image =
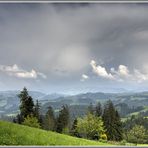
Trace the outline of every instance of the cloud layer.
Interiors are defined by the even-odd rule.
[[[128,89],[138,87],[147,89],[148,69],[148,49],[148,4],[112,4],[108,3],[104,4],[99,3],[89,4],[72,3],[54,4],[4,4],[0,3],[0,63],[1,67],[0,74],[0,88],[11,89],[19,89],[26,84],[31,89],[37,89],[44,90],[47,92],[61,92],[68,91],[69,89],[90,91],[88,90],[97,90],[102,86],[113,87],[114,84],[119,88],[124,88]],[[81,83],[80,79],[85,82],[86,83]],[[120,82],[125,82],[124,84]],[[90,62],[93,59],[90,65]]]

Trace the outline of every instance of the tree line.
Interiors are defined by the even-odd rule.
[[[45,115],[41,114],[40,111],[41,106],[38,101],[38,99],[34,104],[33,97],[29,96],[28,92],[26,88],[24,88],[20,93],[18,96],[20,99],[20,113],[14,118],[13,122],[38,128],[43,128],[41,129],[47,130],[56,131],[55,132],[67,134],[81,138],[92,139],[90,140],[119,141],[125,139],[124,131],[122,122],[119,114],[111,100],[107,101],[105,105],[103,107],[100,102],[95,106],[91,104],[88,106],[88,110],[87,114],[83,117],[79,118],[81,117],[76,118],[72,121],[70,121],[70,117],[69,108],[67,105],[63,105],[59,111],[59,113],[56,117],[53,109],[50,105]],[[143,128],[143,125],[142,127],[139,128]],[[136,129],[138,129],[137,126]]]

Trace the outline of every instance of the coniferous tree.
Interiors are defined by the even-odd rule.
[[[25,118],[29,115],[33,114],[34,112],[34,105],[33,100],[31,96],[29,96],[27,89],[26,90],[25,86],[18,96],[20,99],[20,113],[18,121],[20,118],[20,123],[24,121],[24,117]]]
[[[40,105],[38,100],[36,100],[36,103],[34,107],[34,115],[38,120],[39,122],[40,118]]]
[[[106,133],[109,141],[110,140],[117,141],[121,141],[122,139],[122,125],[119,114],[118,113],[115,109],[115,108],[111,100],[109,100],[106,104],[104,108],[103,116],[103,120],[106,131]]]
[[[56,131],[60,133],[62,133],[65,128],[67,128],[68,130],[69,126],[69,118],[70,118],[68,106],[67,105],[63,105],[61,111],[60,109],[59,115],[57,119],[57,124]]]
[[[50,130],[54,131],[55,129],[55,119],[54,112],[51,106],[50,107],[49,105],[48,110],[46,113],[45,118],[44,129],[49,130]]]
[[[95,115],[98,117],[102,116],[102,107],[100,102],[98,102],[95,108]]]
[[[30,95],[26,101],[26,111],[27,117],[29,115],[33,115],[34,113],[34,104],[33,99]]]
[[[72,137],[73,136],[80,137],[78,132],[77,129],[77,125],[78,121],[77,118],[75,118],[72,125],[71,132]]]
[[[117,141],[121,141],[123,138],[123,128],[120,116],[117,110],[116,109],[115,117],[116,121],[115,119],[116,123],[115,121],[117,134],[116,139]]]
[[[28,116],[27,115],[26,103],[29,96],[27,89],[26,90],[25,86],[18,96],[20,99],[20,114],[23,118]]]

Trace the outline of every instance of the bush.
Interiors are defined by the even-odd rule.
[[[128,136],[128,142],[131,142],[136,144],[139,143],[145,143],[146,141],[146,130],[143,126],[139,125],[136,125],[129,131]]]
[[[21,124],[26,125],[31,127],[40,128],[40,125],[37,118],[32,115],[29,116],[29,114],[25,119],[23,123]]]
[[[98,139],[96,140],[100,139],[100,135],[103,133],[104,133],[103,121],[102,120],[100,117],[95,117],[94,115],[90,114],[89,114],[83,118],[78,118],[77,128],[76,126],[76,128],[79,134],[82,138],[93,139],[95,140]]]
[[[101,134],[100,139],[108,141],[107,140],[107,135],[105,134]]]

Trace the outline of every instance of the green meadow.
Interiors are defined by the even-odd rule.
[[[85,145],[90,146],[94,145],[99,146],[108,146],[113,144],[111,144],[95,141],[82,139],[62,134],[60,134],[55,132],[47,131],[39,129],[21,125],[8,122],[4,121],[0,121],[0,145],[35,145],[54,146],[54,145],[58,146],[62,145],[76,146]]]

